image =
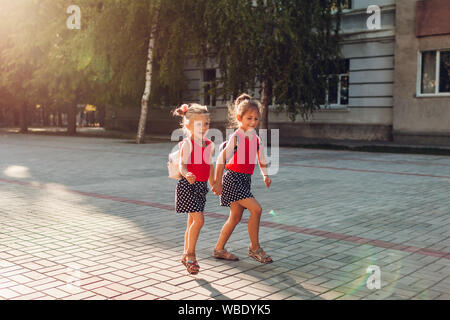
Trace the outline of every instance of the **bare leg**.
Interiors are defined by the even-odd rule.
[[[257,251],[260,247],[259,238],[259,230],[260,222],[262,211],[262,209],[258,202],[253,198],[249,198],[238,201],[241,205],[247,208],[250,212],[250,218],[248,224],[248,230],[251,244],[249,248],[253,251]],[[268,263],[273,261],[271,257],[265,257],[263,263]],[[265,252],[261,248],[261,252],[258,254],[263,257],[266,256]],[[259,258],[258,261],[262,262]]]
[[[217,250],[223,250],[225,246],[225,245],[235,228],[238,223],[240,222],[245,208],[242,206],[237,202],[233,202],[230,206],[230,215],[223,227],[215,248]]]
[[[240,205],[246,208],[250,211],[250,217],[248,223],[248,231],[251,244],[251,249],[254,250],[258,249],[260,247],[259,240],[259,231],[260,221],[262,209],[258,202],[253,198],[243,199],[238,201]]]
[[[193,219],[191,215],[188,215],[187,224],[185,235],[184,250],[183,254],[186,254],[187,252],[188,244],[188,240],[189,230],[193,222]]]
[[[189,215],[193,222],[190,225],[188,229],[186,254],[190,257],[195,257],[195,250],[200,231],[204,223],[204,218],[203,213],[199,212],[192,212],[194,213],[189,213]]]

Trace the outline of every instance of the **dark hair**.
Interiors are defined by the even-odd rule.
[[[204,114],[209,114],[209,112],[207,106],[202,105],[195,103],[191,103],[189,104],[184,104],[181,106],[175,109],[172,113],[173,116],[178,116],[183,118],[180,124],[181,128],[185,128],[186,122],[190,122],[188,121],[194,116]]]
[[[243,116],[247,112],[251,109],[256,109],[260,115],[261,113],[261,103],[257,100],[253,98],[249,95],[245,93],[243,93],[236,99],[233,105],[228,108],[229,124],[229,128],[237,128],[239,125],[237,119],[237,115]]]
[[[237,106],[238,105],[243,101],[246,100],[251,100],[252,98],[251,96],[245,93],[242,94],[238,97],[236,99],[234,104]]]

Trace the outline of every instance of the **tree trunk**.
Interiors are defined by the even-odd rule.
[[[261,96],[262,112],[261,116],[260,129],[268,129],[268,125],[269,107],[272,102],[273,94],[272,82],[269,80],[264,80],[262,83]]]
[[[100,106],[99,108],[98,115],[98,119],[99,125],[100,127],[104,127],[105,123],[106,111],[106,107],[104,106]]]
[[[27,107],[27,103],[22,103],[21,107],[20,108],[20,133],[28,133],[28,122]]]
[[[260,125],[260,129],[264,129],[267,130],[267,141],[268,145],[270,145],[271,137],[270,139],[269,124],[269,106],[271,105],[273,97],[273,88],[271,80],[266,79],[262,82],[261,97],[262,111]]]
[[[152,23],[148,48],[147,64],[146,69],[146,77],[145,88],[141,102],[141,111],[138,129],[136,139],[136,143],[139,144],[143,143],[146,129],[146,125],[148,113],[148,102],[150,97],[152,76],[153,52],[159,15],[159,7],[156,13],[156,19]]]
[[[19,108],[15,107],[14,109],[13,107],[13,126],[20,126],[20,105]]]
[[[43,110],[43,125],[44,127],[48,127],[50,122],[49,119],[50,121],[49,117],[50,119],[50,113],[48,112],[48,108],[46,106],[42,106]]]
[[[58,107],[57,114],[57,125],[58,127],[62,127],[63,126],[62,121],[62,113],[60,109]]]
[[[76,133],[76,119],[77,107],[77,103],[75,102],[68,105],[67,114],[67,133],[70,135],[75,135]]]

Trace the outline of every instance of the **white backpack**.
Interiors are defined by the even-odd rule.
[[[182,179],[182,176],[179,169],[179,164],[181,152],[182,144],[184,141],[188,141],[190,149],[191,151],[192,149],[192,144],[190,140],[191,139],[185,139],[179,143],[179,145],[178,150],[175,151],[169,154],[168,159],[169,159],[167,165],[168,166],[169,178],[170,178],[178,180]]]

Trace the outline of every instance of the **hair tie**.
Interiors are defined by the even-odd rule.
[[[180,108],[181,108],[181,109],[185,114],[188,110],[189,106],[187,104],[183,104]]]

